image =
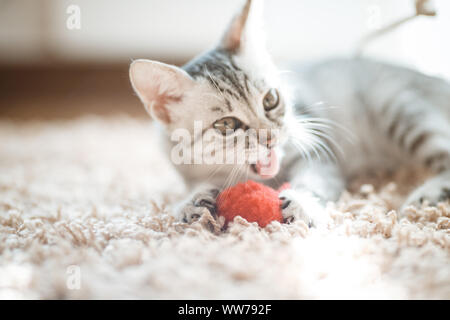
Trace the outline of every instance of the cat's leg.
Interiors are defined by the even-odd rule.
[[[436,174],[411,193],[405,202],[403,208],[408,205],[417,205],[426,200],[431,204],[448,199],[450,194],[450,119],[433,105],[427,98],[415,93],[407,92],[402,95],[389,106],[385,107],[385,113],[389,120],[386,127],[388,136],[405,152],[406,157],[413,160],[415,163],[422,164],[431,169]]]
[[[175,210],[178,215],[179,220],[184,222],[191,223],[196,221],[200,219],[202,215],[208,212],[210,213],[212,217],[216,218],[216,199],[219,193],[219,189],[212,185],[208,184],[202,184],[195,189],[186,199],[186,200],[180,203]]]
[[[426,140],[421,147],[417,150],[416,159],[432,170],[436,174],[429,179],[410,194],[404,204],[403,209],[408,205],[418,205],[427,200],[430,205],[434,205],[440,202],[450,199],[450,132],[446,133],[445,130],[449,131],[450,125],[450,120],[445,128],[438,127],[434,130],[430,128],[422,133],[417,139],[421,139]]]
[[[441,201],[445,201],[450,199],[450,170],[443,172],[432,178],[428,180],[422,185],[411,193],[408,198],[405,202],[404,207],[408,205],[418,205],[427,200],[430,205],[434,205]]]
[[[345,181],[338,166],[333,163],[323,163],[305,164],[300,161],[291,168],[289,181],[291,185],[291,189],[286,189],[280,193],[281,205],[284,222],[290,223],[296,220],[302,220],[310,226],[317,226],[325,224],[327,220],[325,209],[326,202],[337,200],[345,186]]]

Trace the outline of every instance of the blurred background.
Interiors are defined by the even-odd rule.
[[[214,45],[243,0],[132,0],[0,0],[0,117],[20,120],[70,118],[86,114],[108,115],[123,114],[139,117],[147,116],[131,89],[128,78],[128,64],[134,58],[148,58],[179,65]],[[265,0],[265,26],[268,48],[278,64],[294,60],[308,61],[335,56],[353,56],[358,44],[364,36],[390,23],[415,13],[414,1],[408,0]],[[438,0],[433,2],[439,14],[435,17],[420,17],[401,26],[393,32],[369,44],[363,54],[367,56],[412,67],[429,74],[450,78],[450,0]]]

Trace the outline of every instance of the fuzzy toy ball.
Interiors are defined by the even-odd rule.
[[[253,181],[247,181],[225,190],[219,194],[216,203],[219,216],[224,216],[226,225],[238,215],[250,222],[257,222],[260,227],[264,227],[273,221],[277,221],[282,222],[281,201],[278,194],[283,190],[289,188],[289,184],[284,184],[278,191],[271,188]]]

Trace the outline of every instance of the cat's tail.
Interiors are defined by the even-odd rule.
[[[355,56],[360,57],[369,44],[375,40],[393,31],[402,25],[409,21],[411,21],[420,16],[426,16],[433,17],[437,15],[437,12],[433,3],[433,0],[415,0],[415,14],[411,15],[389,24],[386,26],[376,30],[363,37],[357,46]]]

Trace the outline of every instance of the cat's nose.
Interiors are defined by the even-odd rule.
[[[277,136],[276,133],[270,131],[268,132],[264,130],[263,132],[258,133],[258,135],[259,143],[270,149],[271,148],[273,148],[276,144],[277,140]]]
[[[273,133],[271,134],[267,137],[266,143],[266,147],[268,148],[271,148],[275,146],[277,142],[277,138],[276,134]]]

